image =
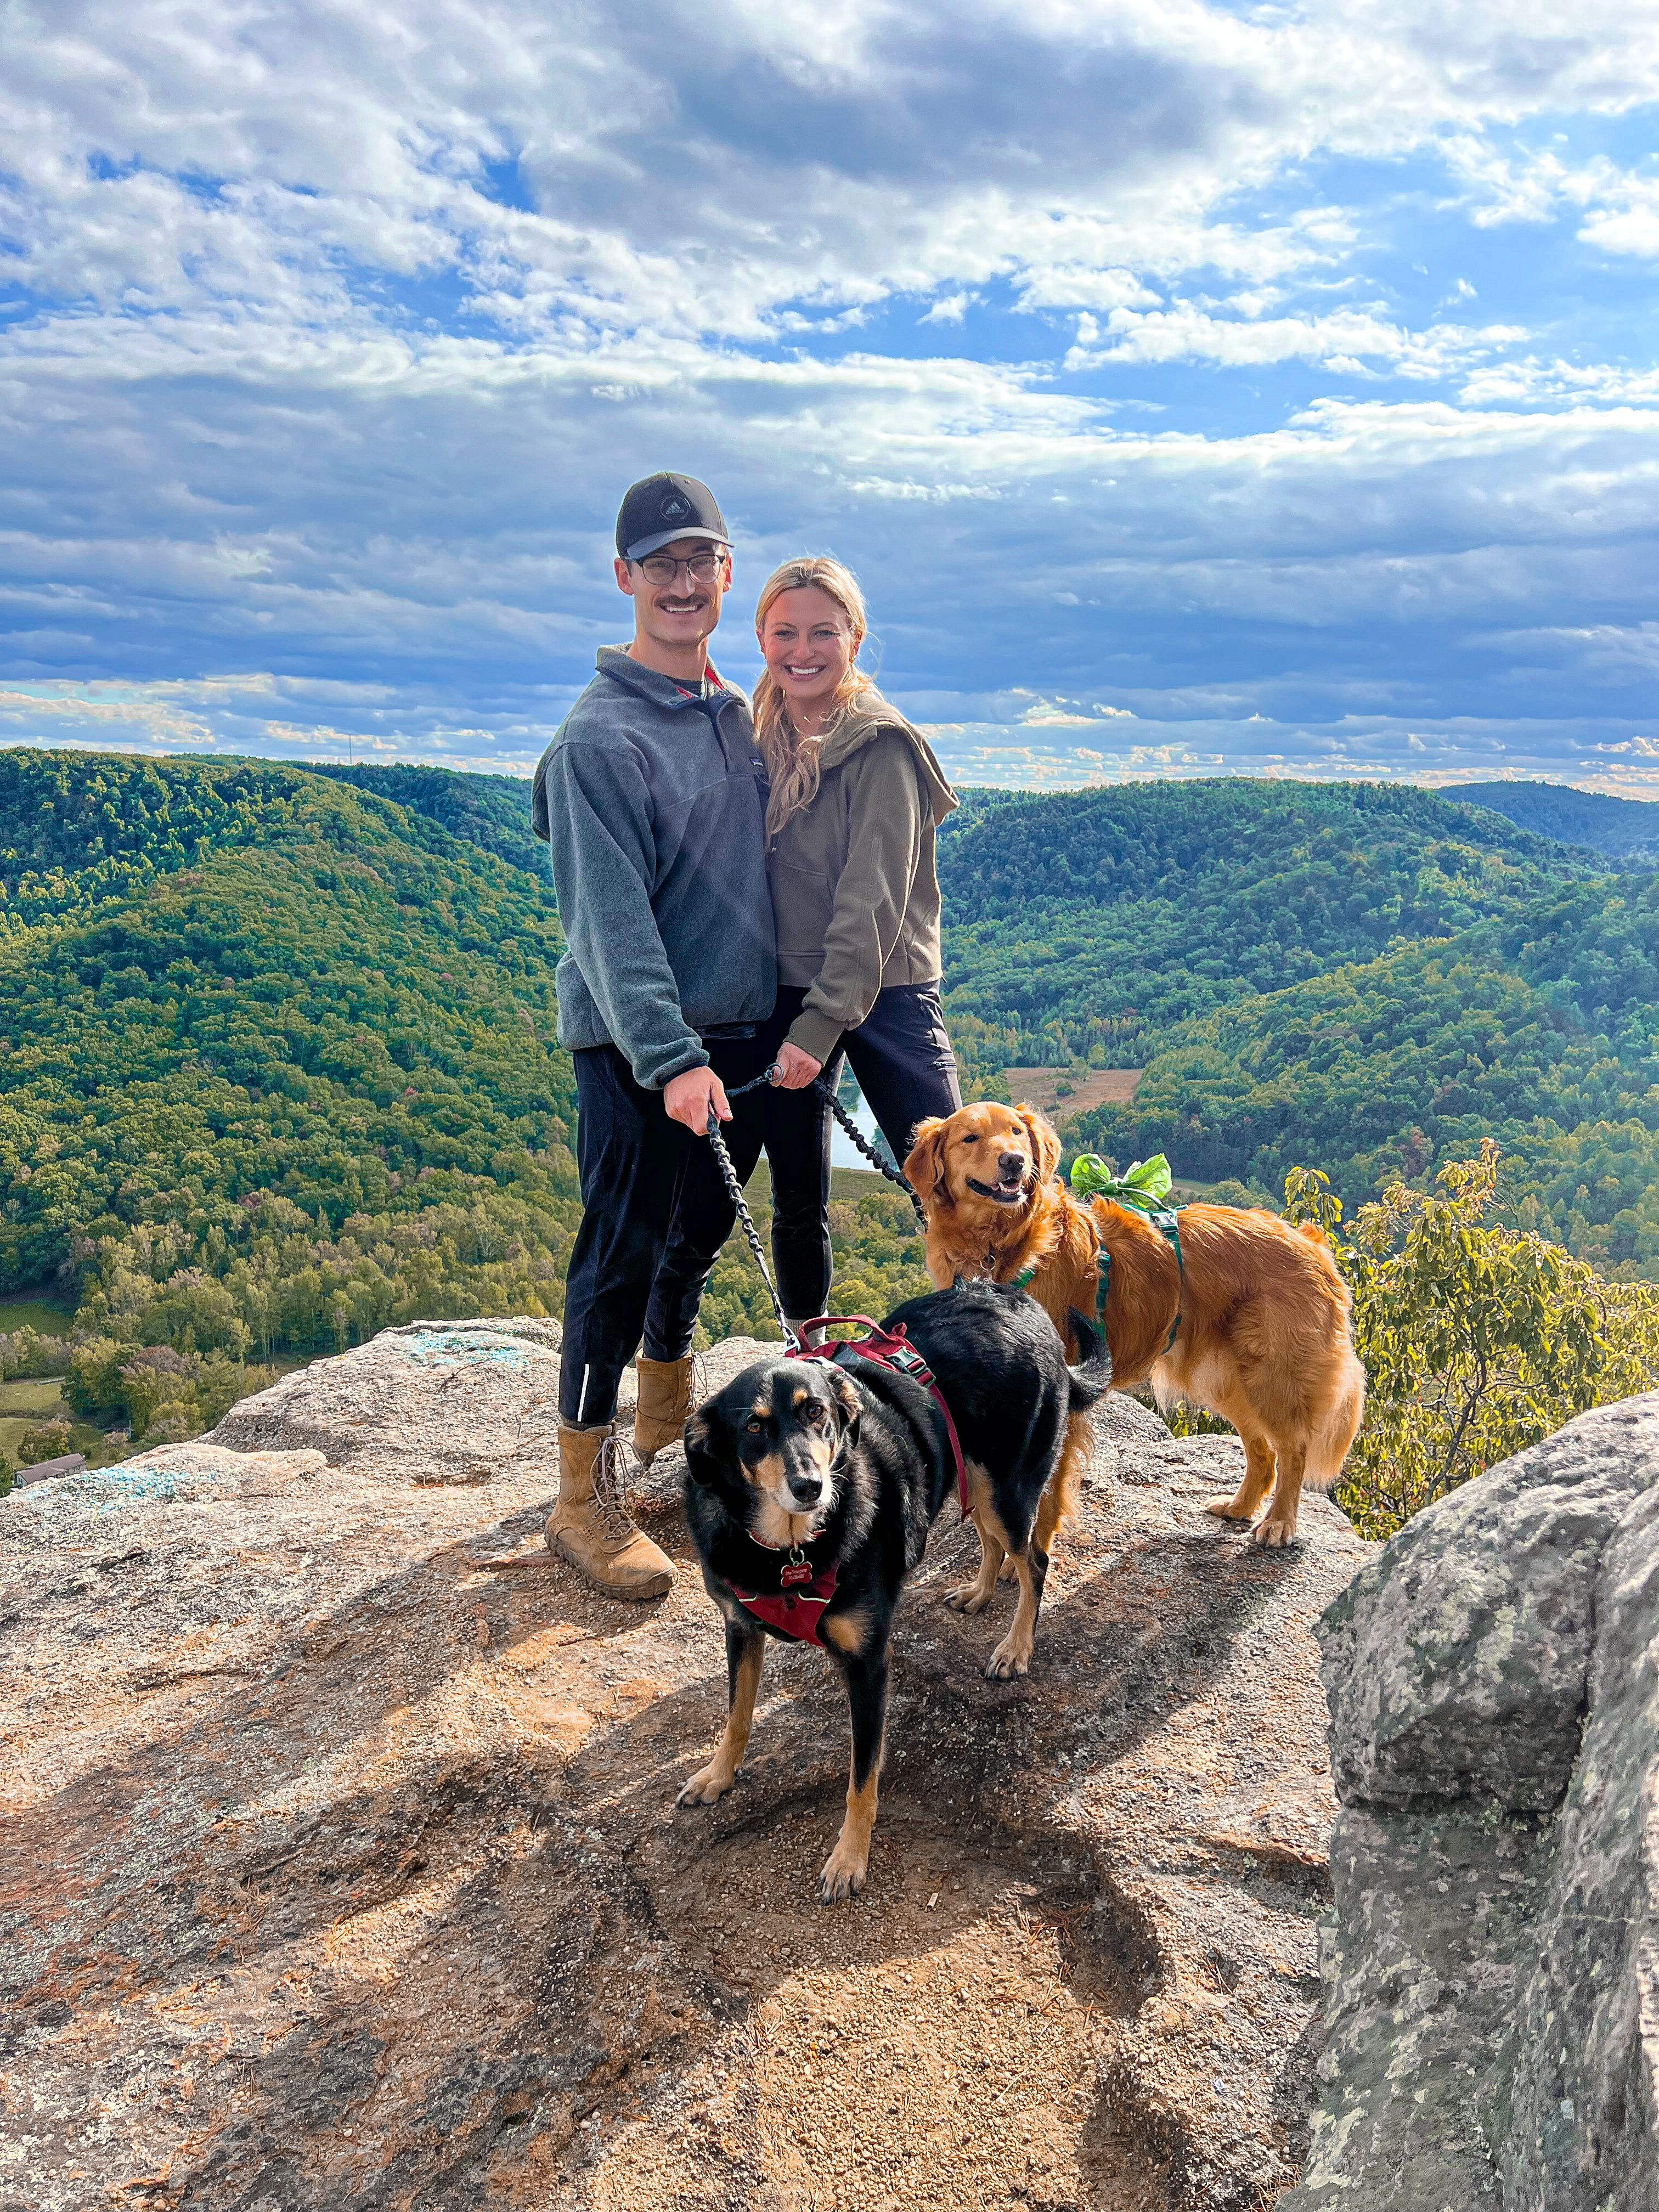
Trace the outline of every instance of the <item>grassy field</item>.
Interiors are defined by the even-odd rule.
[[[102,1431],[75,1416],[63,1401],[58,1378],[50,1377],[0,1382],[0,1455],[15,1464],[21,1462],[21,1439],[26,1430],[55,1419],[68,1419],[72,1425],[69,1449],[86,1455],[89,1465],[106,1465],[118,1457],[128,1446],[113,1443]]]
[[[12,1334],[29,1326],[40,1334],[60,1337],[68,1335],[73,1321],[73,1310],[29,1292],[0,1296],[0,1333]]]
[[[1002,1070],[1001,1084],[1010,1101],[1033,1104],[1059,1123],[1104,1103],[1124,1104],[1133,1101],[1144,1071],[1139,1068],[1096,1070],[1079,1075],[1067,1067],[1010,1066]],[[1067,1086],[1064,1097],[1060,1092],[1061,1085]]]

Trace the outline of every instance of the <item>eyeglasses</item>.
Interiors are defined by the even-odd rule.
[[[681,560],[662,554],[652,554],[633,563],[653,586],[673,584],[683,568],[691,582],[706,583],[713,581],[720,573],[726,558],[726,549],[711,549]]]

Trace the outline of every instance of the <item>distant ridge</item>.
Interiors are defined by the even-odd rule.
[[[1590,849],[1630,867],[1659,868],[1659,802],[1628,799],[1546,782],[1498,781],[1439,787],[1437,796],[1493,811],[1530,833]]]
[[[305,769],[405,806],[461,838],[538,878],[545,878],[544,848],[538,846],[531,829],[532,792],[529,779],[411,764],[356,767],[306,762]]]
[[[522,781],[404,764],[324,773],[261,760],[170,761],[23,747],[0,758],[0,1285],[62,1281],[100,1358],[75,1383],[76,1409],[132,1417],[149,1437],[184,1389],[203,1419],[240,1380],[236,1361],[337,1348],[404,1316],[555,1310],[575,1218],[573,1067],[556,1042],[557,915]],[[1595,813],[1645,822],[1659,811],[1545,786],[1487,785],[1450,794],[1413,787],[1221,779],[1048,794],[971,790],[939,842],[948,1020],[969,1096],[1026,1096],[1045,1070],[1075,1143],[1126,1162],[1162,1150],[1183,1182],[1231,1182],[1274,1200],[1291,1166],[1319,1165],[1351,1209],[1399,1176],[1419,1188],[1492,1134],[1504,1148],[1505,1206],[1601,1268],[1659,1281],[1659,852],[1634,881],[1628,860],[1592,848]],[[916,1272],[901,1200],[836,1191],[839,1290],[854,1310],[887,1311]],[[704,1310],[710,1334],[753,1333],[761,1293],[739,1243],[720,1258]],[[1498,810],[1516,802],[1550,807],[1539,832]],[[185,1365],[153,1373],[132,1355],[166,1350]],[[1132,1096],[1092,1091],[1144,1070]]]

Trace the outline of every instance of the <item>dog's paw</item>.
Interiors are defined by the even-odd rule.
[[[864,1891],[867,1871],[867,1846],[860,1851],[843,1838],[839,1839],[820,1873],[818,1887],[820,1901],[825,1904],[837,1903]]]
[[[1228,1520],[1249,1520],[1254,1508],[1240,1505],[1236,1496],[1217,1496],[1205,1501],[1204,1510],[1212,1515]]]
[[[953,1587],[945,1594],[945,1604],[951,1609],[971,1615],[981,1611],[993,1595],[994,1584],[991,1589],[982,1589],[978,1581]]]
[[[1026,1675],[1032,1650],[1030,1643],[1017,1643],[1012,1633],[993,1650],[985,1669],[987,1679],[996,1680]]]
[[[683,1808],[713,1805],[734,1785],[735,1770],[729,1771],[718,1761],[713,1761],[688,1779],[678,1793],[676,1804]]]
[[[1012,1556],[1006,1554],[999,1570],[998,1577],[999,1582],[1014,1582],[1017,1578],[1017,1570]]]
[[[1251,1541],[1255,1545],[1267,1548],[1285,1548],[1297,1542],[1296,1522],[1269,1513],[1251,1532]]]

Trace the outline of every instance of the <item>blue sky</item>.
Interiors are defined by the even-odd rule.
[[[866,581],[884,685],[923,723],[959,780],[1045,785],[1221,772],[1462,779],[1518,774],[1659,797],[1659,12],[1614,0],[1206,5],[1196,0],[752,0],[635,11],[522,0],[25,0],[9,9],[0,137],[0,740],[528,769],[623,618],[607,564],[617,498],[630,477],[665,465],[707,477],[734,526],[738,582],[716,648],[726,673],[751,678],[753,592],[779,558],[836,551]]]

